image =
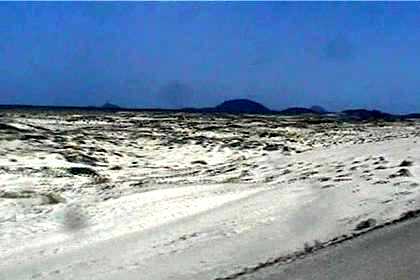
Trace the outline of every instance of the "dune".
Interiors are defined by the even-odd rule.
[[[0,126],[13,132],[1,134],[0,157],[0,279],[139,279],[225,279],[262,264],[325,244],[335,239],[362,233],[373,227],[391,222],[405,213],[419,209],[420,171],[419,122],[368,123],[309,122],[307,117],[255,116],[218,116],[178,113],[44,112],[31,113],[8,110]],[[40,137],[21,137],[29,133]]]

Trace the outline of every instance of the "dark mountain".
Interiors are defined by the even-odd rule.
[[[105,104],[101,106],[101,108],[106,109],[121,109],[121,107],[117,105],[107,102]]]
[[[321,115],[317,111],[306,108],[300,107],[294,107],[290,108],[280,111],[274,111],[269,109],[263,105],[254,101],[247,99],[235,99],[226,101],[220,104],[215,107],[209,108],[203,108],[199,109],[195,108],[185,108],[181,111],[194,112],[199,112],[212,113],[216,112],[221,113],[227,113],[236,114],[240,113],[257,114],[276,114],[293,116],[295,115],[308,114]]]
[[[290,116],[306,114],[322,117],[336,118],[344,120],[356,120],[367,121],[374,120],[392,121],[414,119],[420,119],[420,113],[416,113],[397,115],[387,113],[376,110],[356,109],[343,111],[339,113],[320,113],[316,110],[300,107],[294,107],[279,111],[270,110],[263,105],[248,99],[236,99],[226,101],[215,107],[203,108],[162,109],[160,108],[144,108],[140,109],[132,108],[123,108],[108,102],[100,107],[94,107],[90,106],[86,107],[68,106],[52,106],[26,105],[12,104],[8,105],[4,104],[0,104],[0,110],[39,110],[62,111],[72,110],[73,111],[116,111],[139,112],[178,112],[201,113],[226,113],[237,114],[241,113],[258,114],[267,114],[286,115]]]
[[[215,107],[212,109],[216,112],[231,113],[239,113],[260,114],[264,114],[271,113],[272,111],[266,107],[261,104],[251,100],[245,99],[233,99],[235,100],[230,100],[226,101]]]
[[[420,113],[410,113],[412,114],[403,115],[404,118],[407,118],[420,119]]]
[[[293,115],[310,114],[318,114],[317,112],[307,108],[299,107],[291,107],[293,108],[288,108],[277,113],[284,115]]]
[[[362,120],[396,120],[399,118],[398,116],[376,110],[356,109],[352,110],[348,110],[342,111],[340,115],[343,117],[346,117],[351,119]]]
[[[313,105],[315,106],[311,106],[309,109],[319,114],[325,114],[329,112],[322,107],[317,105]]]

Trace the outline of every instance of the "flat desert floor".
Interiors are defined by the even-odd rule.
[[[0,111],[0,279],[233,279],[266,264],[293,261],[295,256],[364,232],[376,226],[390,223],[420,207],[420,121],[354,123],[306,117],[206,115],[177,113],[132,113],[28,111]]]

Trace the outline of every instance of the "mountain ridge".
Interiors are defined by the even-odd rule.
[[[334,117],[351,120],[382,120],[391,121],[395,120],[420,118],[420,113],[396,114],[392,114],[376,110],[370,110],[362,108],[356,109],[347,109],[340,112],[329,112],[325,110],[320,106],[313,106],[309,108],[303,107],[291,107],[281,110],[272,110],[260,103],[249,99],[229,99],[213,107],[195,108],[194,107],[177,109],[151,108],[127,108],[112,104],[108,102],[99,107],[93,106],[56,106],[42,105],[0,104],[0,109],[13,109],[36,110],[68,110],[109,111],[118,112],[116,111],[149,112],[175,112],[198,113],[216,113],[239,114],[251,114],[264,115],[271,114],[275,115],[296,116],[302,115],[325,116]]]

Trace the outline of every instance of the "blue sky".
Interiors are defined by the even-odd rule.
[[[0,4],[0,103],[14,103],[60,105],[100,105],[108,101],[130,107],[159,107],[212,106],[229,98],[250,98],[263,103],[272,109],[319,104],[331,110],[362,107],[379,109],[391,112],[420,112],[420,3],[374,2],[295,3],[287,2],[157,2],[153,3],[89,2],[17,2]]]

